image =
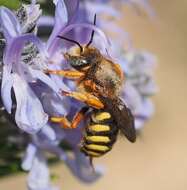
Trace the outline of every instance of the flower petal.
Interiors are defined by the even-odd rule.
[[[102,47],[105,52],[106,49],[110,49],[110,42],[109,40],[103,31],[97,27],[92,24],[80,23],[82,24],[71,24],[66,27],[61,29],[58,33],[58,35],[64,36],[65,35],[72,30],[76,28],[85,28],[95,31],[97,34],[98,32],[98,34],[100,38],[101,43],[102,41]],[[49,51],[54,53],[55,50],[56,52],[59,48],[61,43],[60,44],[61,39],[60,38],[56,38],[56,39],[53,44],[50,48]]]
[[[33,161],[36,154],[37,150],[36,146],[34,144],[30,143],[27,147],[25,155],[23,159],[22,164],[21,166],[23,170],[28,171],[32,168]]]
[[[74,175],[84,182],[89,183],[95,182],[97,180],[102,176],[102,172],[99,168],[94,171],[91,165],[90,166],[90,162],[88,158],[89,157],[87,157],[77,149],[75,149],[74,154],[74,158],[72,159],[67,159],[66,162],[67,165],[70,169]]]
[[[42,106],[39,100],[33,92],[25,81],[16,74],[14,74],[14,82],[13,86],[16,98],[17,107],[15,115],[15,119],[18,126],[19,127],[23,130],[29,133],[35,133],[41,129],[43,127],[44,127],[48,120],[48,116],[47,115],[43,110]]]
[[[48,139],[52,141],[56,140],[56,135],[54,130],[47,124],[46,126],[41,129],[41,131]]]
[[[64,83],[64,86],[62,82],[62,86],[58,87],[54,81],[49,77],[41,71],[37,70],[36,70],[29,68],[29,72],[30,72],[32,77],[36,79],[38,79],[49,86],[53,91],[54,89],[54,92],[59,93],[60,89],[61,88],[65,90],[69,90],[68,89],[67,85],[66,87]]]
[[[19,36],[17,35],[21,34],[21,28],[19,23],[16,17],[13,13],[13,12],[8,9],[9,8],[4,7],[0,7],[0,25],[2,29],[4,35],[7,41],[9,41],[14,37]]]
[[[39,151],[38,150],[36,157],[34,158],[32,168],[29,174],[27,182],[29,190],[58,190],[58,188],[54,187],[50,184],[50,175],[49,170],[47,166],[46,160],[43,154]]]
[[[40,9],[40,5],[29,4],[25,5],[26,4],[22,4],[20,8],[17,10],[16,15],[18,19],[20,24],[21,24],[21,29],[22,33],[26,33],[30,32],[29,33],[33,32],[35,27],[36,23],[40,16],[42,11]]]
[[[57,95],[53,93],[46,93],[44,94],[43,94],[41,99],[45,112],[52,116],[64,116],[62,115],[66,116],[69,112],[71,102],[70,102],[69,98],[65,97],[61,97],[61,98]]]
[[[149,119],[150,119],[154,112],[154,106],[151,100],[147,98],[143,100],[142,99],[142,103],[140,109],[139,107],[139,111],[138,108],[135,113],[135,125],[136,129],[141,129],[146,121]]]
[[[75,28],[79,27],[83,28],[87,28],[96,32],[101,38],[106,46],[106,49],[110,44],[110,42],[106,35],[101,29],[96,26],[92,24],[81,23],[79,24],[74,24],[68,25],[65,29],[61,31],[60,35],[62,35],[62,36],[66,34],[68,32]]]
[[[151,100],[147,98],[145,99],[144,100],[143,98],[142,103],[140,108],[136,110],[135,116],[140,119],[144,120],[148,119],[153,115],[154,111],[154,106]]]
[[[12,104],[11,91],[13,84],[13,78],[11,72],[11,68],[10,66],[12,65],[4,65],[3,68],[3,75],[2,80],[1,91],[1,95],[4,106],[8,113],[11,113]]]
[[[65,135],[64,130],[60,129],[58,125],[57,130],[54,128],[56,136],[55,142],[53,139],[52,141],[47,137],[41,133],[37,133],[33,135],[32,136],[32,140],[33,144],[37,146],[38,148],[49,152],[50,153],[55,154],[59,159],[64,161],[65,160],[67,159],[67,155],[65,151],[58,145],[61,140],[64,139]]]
[[[5,55],[3,60],[4,64],[9,64],[18,63],[20,59],[21,54],[25,43],[28,42],[32,42],[37,47],[39,52],[45,57],[49,56],[48,55],[46,51],[45,47],[41,40],[33,34],[24,34],[14,38],[11,42],[12,43],[8,43],[6,48],[5,51]]]
[[[79,1],[80,0],[71,0],[71,2],[69,1],[63,0],[59,0],[57,1],[56,2],[55,19],[55,24],[51,35],[47,43],[47,49],[49,50],[49,54],[53,54],[54,52],[54,46],[56,47],[55,43],[59,44],[59,40],[55,38],[60,34],[60,33],[65,26],[72,21],[75,16],[76,12],[77,9],[78,11]]]
[[[140,95],[135,87],[133,86],[127,81],[124,88],[122,90],[122,98],[124,99],[128,106],[132,111],[134,113],[137,111],[135,110],[139,110],[142,104],[142,100]]]

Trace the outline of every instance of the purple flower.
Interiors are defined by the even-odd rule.
[[[32,24],[37,22],[38,16],[33,19],[33,13],[28,14],[26,19],[22,20],[8,9],[4,7],[1,7],[0,11],[1,26],[6,42],[6,48],[4,52],[3,67],[2,90],[1,88],[2,97],[5,107],[9,113],[11,113],[12,105],[16,103],[15,117],[15,121],[19,128],[30,134],[32,141],[28,146],[22,166],[25,170],[29,170],[30,174],[28,180],[28,185],[29,189],[45,189],[50,188],[49,175],[45,160],[41,154],[42,151],[50,152],[56,155],[65,162],[75,176],[86,182],[93,182],[101,176],[100,170],[93,171],[88,158],[81,153],[77,145],[80,141],[81,136],[81,130],[80,128],[73,132],[72,130],[72,135],[80,137],[74,142],[68,138],[69,136],[67,131],[54,126],[48,122],[48,116],[55,115],[57,116],[68,115],[71,104],[68,98],[61,97],[58,90],[62,89],[68,91],[69,89],[63,81],[61,77],[44,75],[43,70],[47,68],[54,69],[59,69],[64,67],[62,63],[64,62],[62,51],[66,46],[61,46],[62,43],[60,39],[56,38],[57,35],[64,35],[77,28],[84,28],[94,30],[103,38],[104,44],[104,50],[107,45],[108,41],[104,34],[99,28],[87,23],[78,24],[73,22],[73,15],[77,8],[77,6],[73,7],[72,4],[65,4],[64,1],[58,1],[56,6],[55,25],[51,35],[46,43],[43,42],[36,36],[35,29],[32,29],[32,33],[27,32],[30,28],[27,23],[36,26]],[[63,139],[69,140],[73,150],[72,150],[74,157],[72,158],[67,155],[59,145]],[[12,88],[15,95],[16,102],[12,98]],[[30,11],[30,8],[24,6],[23,11]],[[32,6],[33,10],[38,10],[33,3]],[[38,181],[37,175],[43,180]],[[23,13],[18,11],[19,15]],[[29,14],[32,18],[32,19],[29,18]],[[8,25],[4,23],[9,23]]]
[[[25,41],[31,41],[35,43],[41,51],[44,51],[43,45],[34,35],[30,34],[26,34],[22,35],[21,32],[21,28],[14,14],[6,8],[2,7],[0,10],[0,14],[1,26],[4,36],[6,40],[6,50],[5,48],[3,63],[4,63],[3,70],[3,74],[1,91],[2,97],[5,107],[10,114],[11,112],[12,104],[11,91],[13,87],[15,94],[17,103],[16,116],[16,121],[19,127],[31,133],[36,131],[40,129],[47,121],[47,115],[43,111],[42,106],[32,92],[26,80],[26,68],[20,62],[20,57],[21,51]],[[41,114],[41,118],[39,118],[37,122],[36,111]],[[29,111],[29,109],[34,110],[33,112]],[[27,126],[31,126],[30,128]]]
[[[41,103],[33,91],[30,85],[31,83],[35,83],[39,80],[45,83],[50,87],[56,92],[61,88],[69,89],[65,85],[61,84],[60,88],[51,78],[44,74],[41,69],[35,69],[36,66],[40,68],[40,67],[47,68],[48,60],[48,53],[44,44],[36,35],[28,33],[22,33],[22,28],[15,15],[8,9],[4,7],[1,7],[0,12],[1,27],[6,41],[6,48],[4,53],[3,64],[4,62],[3,70],[3,74],[1,92],[4,105],[8,112],[11,113],[12,104],[11,89],[13,88],[15,94],[17,106],[15,116],[16,122],[19,127],[23,130],[29,133],[34,133],[40,130],[46,124],[48,120],[48,116],[44,111]],[[24,49],[26,43],[31,42],[36,48],[39,53],[38,57],[34,57],[30,62],[25,63],[22,59],[21,55]]]

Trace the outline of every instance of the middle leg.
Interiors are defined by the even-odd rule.
[[[75,99],[85,103],[90,106],[97,109],[101,109],[104,108],[104,104],[95,96],[89,93],[85,93],[84,91],[84,93],[78,92],[71,92],[61,91],[61,94],[65,96],[69,96],[70,97],[75,98]]]

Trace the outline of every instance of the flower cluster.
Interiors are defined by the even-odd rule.
[[[42,12],[38,4],[34,1],[28,5],[22,5],[18,11],[14,12],[5,7],[0,7],[0,65],[2,69],[1,76],[1,96],[3,104],[8,113],[14,117],[17,126],[23,131],[29,134],[30,140],[23,160],[22,167],[25,171],[30,171],[28,179],[28,189],[33,190],[48,190],[57,189],[50,184],[50,177],[47,165],[47,160],[44,154],[46,151],[52,153],[65,162],[75,176],[85,182],[92,182],[99,178],[102,173],[100,169],[96,167],[94,172],[87,157],[82,154],[77,146],[80,142],[82,133],[81,132],[82,124],[76,129],[70,130],[64,129],[50,122],[48,118],[52,116],[66,116],[71,119],[76,110],[80,107],[80,103],[74,101],[60,95],[59,92],[61,89],[68,92],[74,88],[73,84],[60,77],[52,75],[48,75],[43,72],[46,69],[56,70],[71,67],[65,63],[63,54],[73,44],[61,41],[57,36],[62,35],[78,41],[83,44],[89,40],[90,34],[93,30],[97,33],[96,40],[92,43],[103,52],[107,49],[109,53],[114,54],[115,60],[122,66],[126,79],[126,84],[122,93],[122,96],[135,115],[136,123],[136,128],[142,127],[144,123],[151,115],[153,111],[153,106],[149,96],[154,94],[156,88],[153,79],[153,75],[152,71],[155,59],[152,55],[147,52],[136,51],[132,48],[126,51],[119,44],[119,42],[109,41],[105,34],[100,28],[107,30],[109,26],[109,21],[102,21],[100,18],[98,23],[99,27],[93,25],[92,22],[94,13],[100,14],[104,11],[111,16],[120,16],[119,12],[106,1],[86,1],[73,0],[69,1],[63,0],[54,0],[55,8],[55,16],[53,22],[53,30],[47,41],[43,42],[37,35],[38,27],[42,27],[44,23],[48,25],[46,21],[46,17],[40,17]],[[64,140],[70,144],[73,156],[68,154],[60,145]],[[123,1],[126,3],[135,3],[137,2],[151,12],[148,4],[143,1],[133,0]],[[130,45],[128,36],[125,32],[120,38],[127,40]],[[113,28],[116,33],[123,30],[115,25]],[[90,12],[88,14],[88,7]]]

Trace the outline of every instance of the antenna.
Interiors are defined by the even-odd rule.
[[[80,44],[80,43],[74,40],[61,36],[58,35],[57,37],[65,40],[70,42],[74,43],[79,46],[80,50],[80,52],[83,52],[83,48]]]
[[[91,34],[91,36],[90,40],[86,46],[86,47],[90,47],[89,46],[93,41],[94,33],[94,29]],[[94,16],[94,25],[96,25],[96,13]]]

